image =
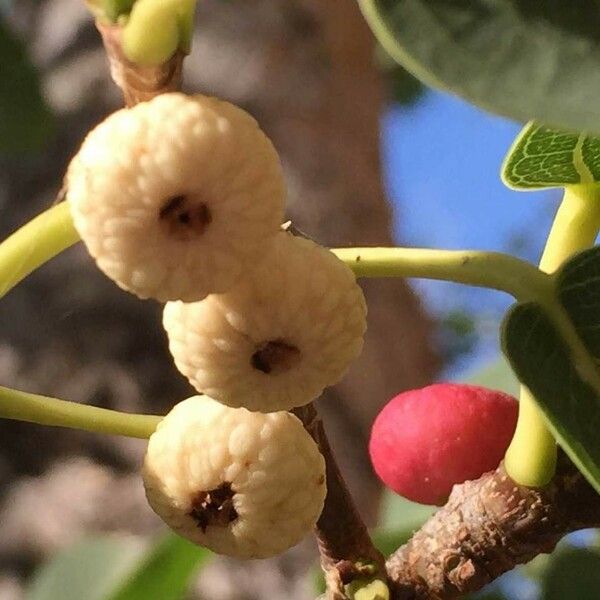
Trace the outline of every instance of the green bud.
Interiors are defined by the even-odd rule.
[[[382,581],[378,579],[369,581],[362,579],[354,581],[346,586],[345,589],[346,594],[350,600],[390,600],[390,594],[388,586]]]
[[[189,51],[192,36],[193,18],[196,0],[136,0],[128,20],[123,27],[122,48],[125,55],[128,59],[136,64],[144,66],[157,66],[169,60],[179,48],[185,52]]]

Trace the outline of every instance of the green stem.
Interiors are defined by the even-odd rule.
[[[549,279],[531,264],[506,254],[478,251],[456,251],[393,247],[389,248],[345,248],[332,250],[336,255],[350,266],[358,277],[415,277],[449,281],[503,291],[521,300],[534,299],[547,294]],[[77,242],[80,238],[72,223],[68,203],[62,202],[36,217],[0,244],[0,298],[32,271]]]
[[[145,439],[149,438],[156,428],[162,417],[150,415],[129,414],[33,394],[15,390],[0,386],[0,418],[4,418],[54,426],[74,428],[95,432],[105,433]]]
[[[521,391],[518,424],[512,441],[507,451],[505,465],[507,472],[513,480],[522,485],[533,487],[542,487],[549,483],[555,472],[557,452],[555,440],[546,426],[544,418],[528,388],[522,387]],[[600,228],[600,188],[593,186],[570,186],[565,189],[564,198],[554,220],[540,264],[540,270],[549,273],[554,272],[572,255],[593,245]],[[544,306],[557,323],[561,325],[561,315],[554,315],[554,305]]]
[[[355,248],[333,250],[336,254],[350,266],[358,276],[375,277],[420,277],[452,281],[471,285],[494,288],[508,293],[521,300],[547,298],[551,283],[550,278],[528,263],[504,254],[473,251],[453,251],[401,248]],[[159,418],[130,415],[4,389],[0,389],[0,417],[25,420],[53,425],[74,427],[138,437],[148,437]],[[78,241],[79,237],[73,225],[68,205],[65,201],[43,213],[21,228],[0,245],[0,298],[29,273]]]
[[[477,251],[456,251],[410,248],[346,248],[332,251],[353,270],[357,277],[414,277],[449,281],[503,291],[522,301],[537,299],[548,296],[551,285],[550,278],[528,262],[501,253]]]
[[[7,294],[12,288],[34,270],[75,243],[80,239],[78,234],[74,227],[67,202],[61,202],[33,219],[0,244],[0,298]]]
[[[0,387],[0,417],[55,426],[71,427],[86,430],[148,439],[162,418],[157,416],[133,415],[32,394]],[[35,269],[77,242],[80,238],[73,225],[68,203],[61,202],[33,219],[0,244],[0,298],[7,294],[11,289]]]

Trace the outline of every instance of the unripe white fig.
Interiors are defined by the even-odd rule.
[[[278,231],[283,215],[285,188],[279,159],[271,143],[250,115],[229,103],[208,97],[169,93],[113,114],[91,131],[68,168],[67,193],[76,228],[101,270],[123,288],[143,298],[151,297],[163,301],[178,299],[195,302],[213,292],[225,292],[263,253],[263,243]]]
[[[205,396],[195,396],[176,405],[160,424],[150,439],[143,469],[143,478],[149,504],[164,521],[179,534],[218,553],[241,558],[264,558],[276,555],[294,546],[312,529],[321,513],[326,491],[324,458],[298,418],[287,412],[265,414],[227,407]]]
[[[177,366],[196,389],[227,405],[265,412],[291,409],[308,403],[321,394],[325,387],[336,383],[361,351],[366,324],[366,306],[363,294],[351,270],[331,252],[309,240],[280,232],[266,251],[265,259],[241,279],[237,285],[224,294],[213,294],[197,303],[172,302],[165,306],[163,322],[169,338],[169,346]]]

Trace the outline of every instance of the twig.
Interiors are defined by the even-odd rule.
[[[550,485],[542,489],[527,488],[515,484],[501,467],[477,480],[455,487],[447,504],[431,517],[409,542],[390,556],[386,563],[394,600],[452,600],[479,589],[519,564],[527,562],[539,554],[551,552],[563,536],[579,529],[600,526],[600,497],[563,454],[559,463],[558,473]]]
[[[132,106],[140,102],[146,101],[162,93],[173,91],[180,89],[182,80],[182,68],[185,54],[179,50],[168,61],[158,66],[146,67],[134,64],[124,56],[121,46],[121,26],[97,21],[96,25],[101,34],[110,65],[111,78],[122,91],[127,106]]]
[[[343,588],[356,579],[380,577],[384,582],[386,580],[384,558],[373,544],[366,527],[358,512],[341,474],[328,441],[322,422],[313,404],[293,410],[318,445],[321,452],[325,458],[326,466],[327,495],[323,511],[317,523],[316,532],[322,566],[326,579],[329,600],[343,600],[347,598]]]

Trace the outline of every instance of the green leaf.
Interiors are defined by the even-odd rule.
[[[169,534],[161,541],[153,549],[117,592],[109,596],[105,600],[147,600],[153,598],[164,600],[179,600],[184,598],[192,577],[204,563],[208,561],[212,555],[209,551],[173,534]]]
[[[600,138],[553,129],[532,121],[523,129],[510,150],[503,165],[502,178],[506,185],[515,189],[536,189],[576,184],[594,183],[600,181]]]
[[[389,490],[385,490],[382,497],[379,523],[382,528],[392,530],[413,531],[419,528],[433,513],[437,508],[412,502],[394,493]]]
[[[143,548],[140,544],[129,539],[107,537],[85,540],[61,552],[51,561],[43,566],[36,573],[25,594],[25,600],[106,600],[138,563],[143,553]]]
[[[420,99],[424,93],[425,89],[422,83],[405,69],[392,59],[381,45],[377,45],[375,52],[375,64],[384,76],[384,79],[388,86],[389,95],[391,101],[404,106],[408,106],[412,105]]]
[[[597,600],[600,596],[600,554],[593,550],[572,548],[557,554],[550,562],[542,583],[542,600]]]
[[[146,600],[153,598],[164,600],[180,600],[184,597],[191,578],[194,574],[210,557],[211,553],[173,534],[168,534],[145,552],[143,545],[128,538],[104,537],[86,540],[60,553],[36,573],[25,596],[25,600]]]
[[[408,542],[414,533],[423,523],[421,523],[417,526],[415,526],[400,528],[376,529],[370,533],[375,546],[384,556],[388,556],[401,546]]]
[[[520,572],[527,578],[535,582],[539,582],[546,574],[548,567],[554,556],[549,554],[540,554],[524,565],[520,566]],[[560,544],[554,552],[555,553],[562,551],[562,547]],[[565,544],[564,540],[561,544]]]
[[[600,400],[596,391],[581,379],[572,363],[569,349],[542,308],[533,302],[514,306],[504,321],[502,335],[503,348],[520,381],[530,389],[547,420],[550,430],[565,451],[593,486],[600,492]]]
[[[568,313],[577,333],[591,355],[596,361],[600,361],[600,247],[595,247],[578,254],[566,263],[556,276],[556,285],[560,302]]]
[[[47,140],[53,126],[53,118],[41,94],[39,78],[35,68],[28,60],[23,43],[12,33],[0,16],[0,39],[1,75],[2,83],[0,87],[0,153],[15,153],[40,149]]]
[[[402,106],[412,106],[421,99],[424,93],[425,89],[421,82],[403,68],[396,65],[396,67],[385,71],[385,79],[388,86],[391,101]]]
[[[519,382],[509,364],[507,360],[503,357],[499,358],[482,369],[470,375],[466,378],[465,382],[473,385],[477,385],[504,392],[517,397],[519,393]]]
[[[534,120],[577,131],[600,131],[600,34],[600,12],[597,0],[583,0],[534,2],[525,0],[358,0],[363,12],[379,41],[398,62],[427,84],[453,92],[486,109],[522,121]]]

